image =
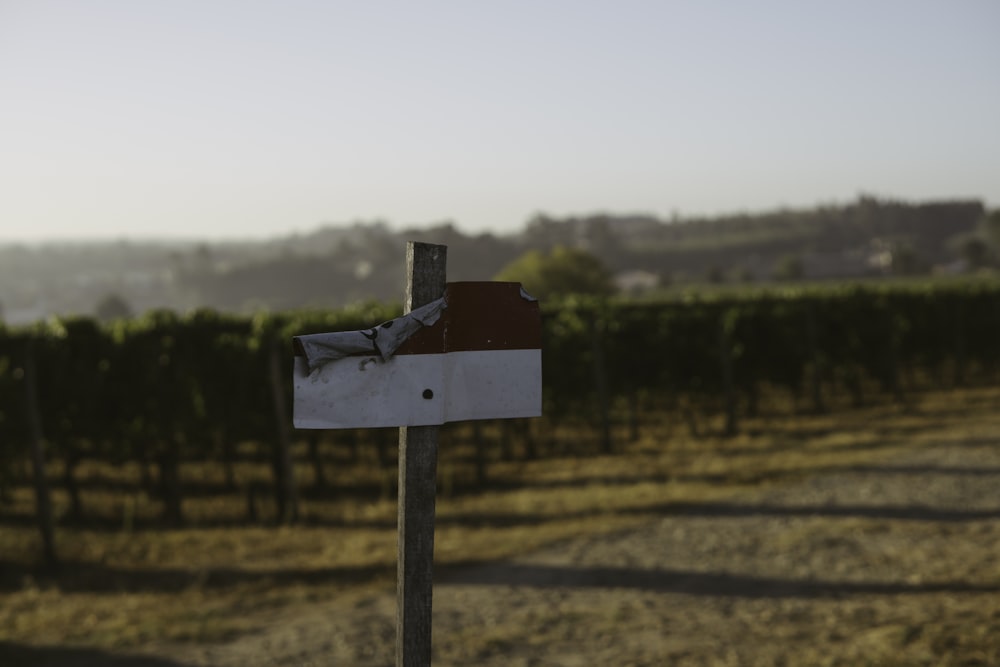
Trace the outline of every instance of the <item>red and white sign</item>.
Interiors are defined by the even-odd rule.
[[[453,421],[541,416],[541,320],[537,301],[526,294],[518,283],[484,282],[448,283],[444,299],[366,331],[297,337],[294,377],[294,427],[328,429],[435,425]]]

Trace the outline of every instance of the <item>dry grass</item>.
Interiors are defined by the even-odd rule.
[[[396,553],[395,502],[387,498],[303,500],[304,525],[287,528],[236,526],[246,508],[243,496],[190,499],[184,508],[196,525],[202,517],[230,517],[235,525],[169,530],[127,528],[154,514],[156,507],[143,499],[92,490],[85,499],[89,508],[122,520],[122,529],[61,527],[57,547],[66,564],[54,577],[33,574],[40,546],[31,526],[0,525],[3,595],[0,599],[0,639],[34,645],[76,644],[112,649],[166,641],[214,641],[254,630],[267,614],[385,584],[394,578]],[[489,487],[475,492],[441,493],[437,510],[436,562],[443,565],[507,558],[571,537],[623,529],[662,514],[671,503],[719,500],[737,496],[746,490],[785,483],[822,471],[855,466],[928,443],[974,438],[977,416],[993,414],[1000,390],[976,389],[923,396],[907,409],[883,405],[826,416],[748,421],[743,425],[747,434],[730,439],[712,436],[694,440],[677,428],[652,431],[614,455],[585,455],[491,464]],[[461,474],[457,460],[444,453],[440,467],[446,492]],[[218,482],[218,472],[191,466],[184,478]],[[30,493],[18,490],[12,512],[30,512]],[[128,468],[100,471],[106,475],[136,476],[139,472]],[[906,626],[879,628],[881,634],[907,634]],[[385,486],[385,470],[368,481]],[[864,636],[860,642],[880,644],[885,638]],[[260,469],[248,468],[244,476],[260,476]],[[303,483],[310,478],[304,466],[299,472]],[[66,498],[56,497],[57,507],[65,509]]]

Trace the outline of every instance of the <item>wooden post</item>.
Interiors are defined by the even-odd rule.
[[[811,299],[807,302],[806,315],[806,338],[808,346],[808,355],[811,367],[811,374],[810,381],[813,407],[813,411],[818,414],[825,414],[827,410],[823,395],[822,386],[825,369],[825,364],[820,354],[818,320],[816,301]]]
[[[610,454],[613,449],[613,445],[611,429],[610,404],[606,359],[604,351],[603,333],[606,328],[603,315],[594,312],[589,321],[593,358],[593,367],[595,390],[597,401],[597,410],[600,421],[600,433],[601,449],[603,453]]]
[[[738,398],[735,384],[732,354],[732,341],[731,332],[727,322],[728,311],[723,311],[720,316],[718,341],[723,390],[725,402],[725,436],[730,437],[734,436],[739,432],[738,417]]]
[[[401,427],[399,431],[397,614],[396,667],[427,667],[431,662],[432,595],[434,532],[439,427],[435,426]],[[406,251],[407,281],[405,304],[405,313],[444,296],[446,280],[446,246],[409,242]]]
[[[291,452],[292,447],[290,435],[287,428],[288,420],[281,362],[279,342],[275,337],[268,341],[269,365],[271,392],[277,430],[277,450],[274,454],[275,492],[278,510],[278,522],[286,525],[298,521],[298,499],[294,475],[294,464]]]
[[[44,438],[38,400],[38,382],[33,343],[30,339],[26,342],[23,372],[27,414],[31,444],[31,457],[36,500],[36,516],[42,540],[44,566],[50,570],[58,565],[55,544],[53,514],[49,488],[45,467]]]

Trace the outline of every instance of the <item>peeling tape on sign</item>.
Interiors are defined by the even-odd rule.
[[[367,330],[325,333],[300,336],[294,338],[295,348],[305,358],[307,368],[311,373],[329,362],[349,356],[374,354],[386,361],[393,356],[398,347],[421,328],[435,324],[446,306],[446,298],[441,298],[404,315]]]
[[[355,428],[432,425],[453,421],[541,416],[541,322],[538,303],[516,283],[482,282],[448,283],[444,298],[396,319],[368,330],[295,337],[295,346],[302,355],[296,357],[294,375],[294,425],[298,428]]]

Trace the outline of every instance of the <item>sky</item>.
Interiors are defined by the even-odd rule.
[[[1000,204],[1000,3],[995,0],[687,0],[319,1],[299,0],[0,0],[0,241],[83,239],[267,238],[334,224],[381,220],[398,229],[451,222],[468,233],[517,231],[535,214],[646,213],[666,218],[846,203],[863,194],[910,201],[977,197],[993,208]]]

